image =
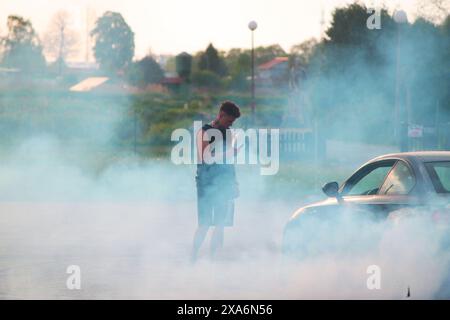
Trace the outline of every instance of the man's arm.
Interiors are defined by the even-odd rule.
[[[203,156],[206,149],[207,147],[208,149],[209,142],[203,140],[204,134],[206,134],[206,132],[202,129],[200,129],[197,134],[197,155],[198,163],[203,163]]]
[[[197,134],[197,154],[199,162],[199,163],[203,163],[204,158],[205,159],[211,159],[212,155],[211,152],[212,146],[213,148],[213,143],[209,144],[209,138],[204,141],[203,138],[207,133],[207,132],[201,129]],[[225,154],[225,157],[231,156],[235,156],[240,150],[243,146],[244,145],[242,145],[237,148],[235,147],[227,147],[225,151],[226,152],[218,153],[216,149],[216,157],[223,157]]]

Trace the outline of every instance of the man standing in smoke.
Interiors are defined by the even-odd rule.
[[[196,262],[199,250],[206,237],[209,227],[215,226],[211,241],[211,257],[214,258],[218,250],[223,247],[224,231],[224,227],[233,225],[234,215],[234,200],[238,195],[238,188],[236,178],[234,163],[227,163],[226,159],[230,154],[234,157],[238,150],[232,146],[230,130],[228,130],[236,119],[240,117],[240,111],[238,106],[230,101],[226,101],[221,104],[219,112],[216,118],[209,124],[205,124],[197,134],[197,155],[198,159],[196,180],[197,194],[198,227],[195,233],[191,259]]]

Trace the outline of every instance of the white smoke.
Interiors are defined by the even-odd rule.
[[[142,299],[235,299],[376,298],[403,299],[409,286],[411,298],[427,299],[441,297],[443,285],[448,278],[448,252],[439,247],[437,239],[429,233],[430,227],[421,222],[415,222],[398,229],[391,225],[383,225],[383,236],[378,244],[371,235],[380,231],[380,224],[353,222],[343,215],[349,224],[342,238],[358,244],[358,248],[370,247],[370,250],[325,253],[300,261],[291,261],[280,254],[283,228],[291,213],[300,204],[297,200],[278,202],[262,196],[264,181],[255,168],[238,167],[238,177],[241,188],[241,198],[237,199],[235,227],[226,228],[224,249],[215,261],[209,260],[209,237],[201,250],[199,260],[195,265],[188,262],[196,223],[194,166],[177,166],[165,161],[140,161],[132,157],[114,162],[95,176],[64,160],[63,148],[55,139],[35,138],[24,143],[5,160],[0,170],[1,215],[0,278],[0,297],[8,299],[36,298],[77,299],[133,298]],[[81,290],[69,290],[66,286],[68,265],[78,265],[81,270]],[[381,289],[372,291],[367,288],[369,265],[378,265],[381,271]],[[326,238],[338,227],[317,220],[313,232]]]

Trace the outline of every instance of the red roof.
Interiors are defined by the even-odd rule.
[[[162,80],[162,84],[181,84],[183,81],[184,80],[180,77],[167,77]]]
[[[258,66],[259,69],[266,70],[273,68],[274,66],[284,62],[286,62],[288,61],[288,57],[277,57],[265,63]]]

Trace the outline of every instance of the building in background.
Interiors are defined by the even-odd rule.
[[[257,67],[257,75],[256,80],[258,86],[279,86],[284,84],[289,78],[289,61],[288,57],[277,57],[267,62],[262,64]]]

